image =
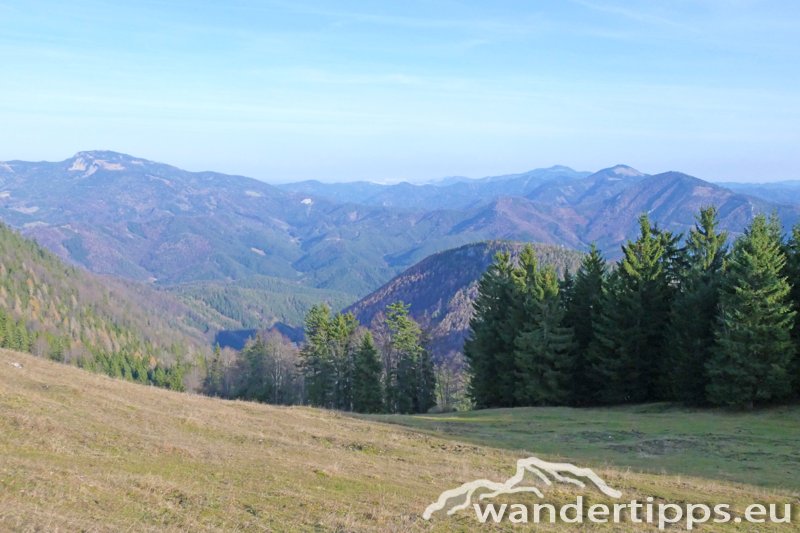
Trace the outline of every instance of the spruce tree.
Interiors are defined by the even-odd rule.
[[[421,344],[422,333],[420,327],[409,315],[408,310],[409,306],[400,301],[387,306],[386,325],[390,335],[389,347],[392,364],[388,370],[386,379],[387,407],[391,412],[404,413],[416,413],[426,411],[430,406],[430,399],[435,397],[435,384],[433,371],[429,356]]]
[[[469,366],[470,379],[468,392],[477,408],[512,406],[515,401],[514,393],[516,380],[515,369],[515,341],[518,330],[515,326],[516,320],[511,318],[513,308],[522,304],[516,300],[517,288],[514,269],[509,252],[498,252],[493,262],[481,278],[478,285],[478,294],[473,304],[473,315],[470,321],[470,334],[464,346],[465,358]]]
[[[308,401],[312,406],[329,407],[333,406],[335,378],[335,368],[330,345],[331,316],[329,307],[324,304],[319,304],[312,307],[305,316],[305,335],[306,339],[300,354],[302,368],[305,380],[305,389]]]
[[[697,405],[705,402],[708,379],[705,367],[712,353],[719,301],[720,278],[726,254],[727,232],[718,232],[717,210],[712,206],[701,210],[694,227],[689,233],[686,244],[688,265],[682,277],[681,288],[673,304],[671,315],[670,351],[673,364],[672,381],[673,397],[687,403]]]
[[[224,368],[220,346],[216,343],[211,360],[207,365],[207,374],[204,383],[204,393],[213,396],[225,396],[224,385]]]
[[[559,288],[556,273],[552,268],[547,268],[534,277],[538,286],[533,290],[527,291],[526,309],[528,313],[528,319],[516,340],[517,386],[517,400],[522,405],[554,405],[566,403],[569,398],[570,376],[572,369],[571,355],[574,344],[572,330],[563,326],[564,312],[559,295]]]
[[[374,343],[371,333],[367,332],[363,337],[355,358],[353,378],[353,410],[362,413],[378,413],[383,411],[383,394],[381,380],[382,369],[378,351]]]
[[[417,367],[417,390],[414,409],[416,413],[426,413],[436,405],[436,378],[435,365],[430,351],[424,348],[420,354],[419,361]]]
[[[349,411],[353,409],[352,402],[352,385],[354,369],[354,362],[356,349],[355,342],[355,334],[358,327],[358,323],[353,313],[337,313],[330,322],[329,337],[329,347],[333,373],[333,408]]]
[[[267,347],[263,336],[259,334],[247,342],[239,357],[239,363],[241,379],[237,393],[237,397],[263,402],[269,402],[273,392],[268,381],[267,360]]]
[[[668,369],[665,343],[674,283],[673,277],[678,259],[677,237],[652,226],[646,214],[639,218],[640,234],[637,240],[622,246],[624,256],[611,280],[603,302],[604,315],[597,325],[595,341],[591,350],[593,370],[605,383],[599,394],[599,400],[608,403],[636,403],[664,399],[667,395],[664,391],[664,375]]]
[[[800,223],[793,227],[791,235],[786,245],[787,262],[783,272],[791,285],[791,290],[790,295],[793,307],[797,313],[795,317],[792,333],[792,337],[795,347],[796,354],[791,373],[793,377],[795,390],[795,394],[800,396]]]
[[[595,336],[596,322],[601,313],[601,308],[607,274],[607,267],[605,259],[594,244],[588,254],[584,255],[564,304],[566,308],[565,325],[572,329],[575,343],[573,356],[571,376],[571,402],[575,405],[587,405],[595,399],[595,392],[603,384],[596,379],[596,375],[592,370],[588,353]]]
[[[781,246],[781,228],[775,217],[768,221],[764,215],[758,215],[735,244],[725,270],[720,300],[720,317],[716,330],[716,347],[707,365],[709,383],[707,389],[708,399],[712,404],[750,408],[756,404],[784,399],[790,394],[792,382],[790,373],[796,350],[791,338],[795,315],[790,299],[790,286],[783,271],[787,259]]]
[[[593,326],[594,334],[587,350],[587,375],[589,379],[584,382],[585,403],[594,404],[616,404],[631,400],[627,392],[627,381],[638,379],[637,369],[632,364],[633,360],[623,349],[626,334],[634,333],[635,323],[632,319],[635,313],[628,306],[637,306],[637,300],[630,298],[628,291],[623,290],[623,283],[619,270],[615,269],[606,278],[600,304],[600,313],[594,316]],[[634,339],[628,338],[628,344]]]

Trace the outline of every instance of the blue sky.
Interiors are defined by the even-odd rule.
[[[742,0],[586,1],[316,1],[305,0],[193,2],[0,1],[0,159],[62,160],[83,149],[113,149],[195,170],[212,169],[277,182],[297,180],[427,180],[449,175],[486,176],[561,164],[588,171],[624,162],[647,172],[679,170],[712,180],[759,181],[800,177],[800,1],[766,2]]]

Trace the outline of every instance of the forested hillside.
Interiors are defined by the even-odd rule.
[[[353,301],[353,296],[343,292],[309,287],[300,283],[266,276],[253,276],[237,281],[201,281],[182,284],[167,289],[179,297],[199,313],[206,313],[210,309],[231,320],[230,329],[265,329],[279,323],[294,327],[302,325],[305,314],[310,307],[321,301],[327,302],[332,308],[340,309]]]
[[[61,260],[35,243],[24,239],[7,227],[0,225],[0,346],[94,369],[116,376],[178,388],[183,388],[184,374],[208,348],[204,330],[211,328],[207,320],[193,313],[189,308],[172,297],[146,287],[99,277],[63,264]]]

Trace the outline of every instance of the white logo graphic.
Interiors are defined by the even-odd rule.
[[[521,484],[527,471],[532,473],[546,485],[551,486],[554,480],[561,483],[571,484],[584,489],[586,484],[578,478],[587,478],[606,496],[617,499],[622,496],[621,492],[610,487],[589,468],[581,468],[568,463],[552,463],[533,457],[518,460],[516,474],[502,483],[483,479],[465,483],[457,488],[444,491],[435,502],[428,506],[423,514],[424,520],[429,520],[434,513],[444,509],[450,500],[457,500],[447,511],[447,515],[451,515],[470,506],[477,490],[486,490],[477,496],[478,501],[497,497],[501,495],[520,493],[534,493],[540,498],[545,497],[540,489],[533,485]]]

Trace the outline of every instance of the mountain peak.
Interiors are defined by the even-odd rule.
[[[645,174],[630,166],[622,164],[618,164],[606,170],[607,170],[611,173],[615,174],[619,176],[632,177],[641,177],[645,175]]]
[[[597,171],[590,177],[603,178],[608,180],[619,181],[617,180],[636,179],[644,177],[647,175],[625,164],[617,164],[617,165]]]
[[[113,171],[120,171],[130,167],[130,165],[143,165],[146,161],[127,154],[106,150],[79,151],[71,158],[66,161],[69,165],[68,171],[77,172],[86,172],[89,176],[99,169]]]
[[[87,151],[78,151],[71,159],[81,158],[95,160],[129,160],[138,159],[130,155],[108,150],[91,150]]]

